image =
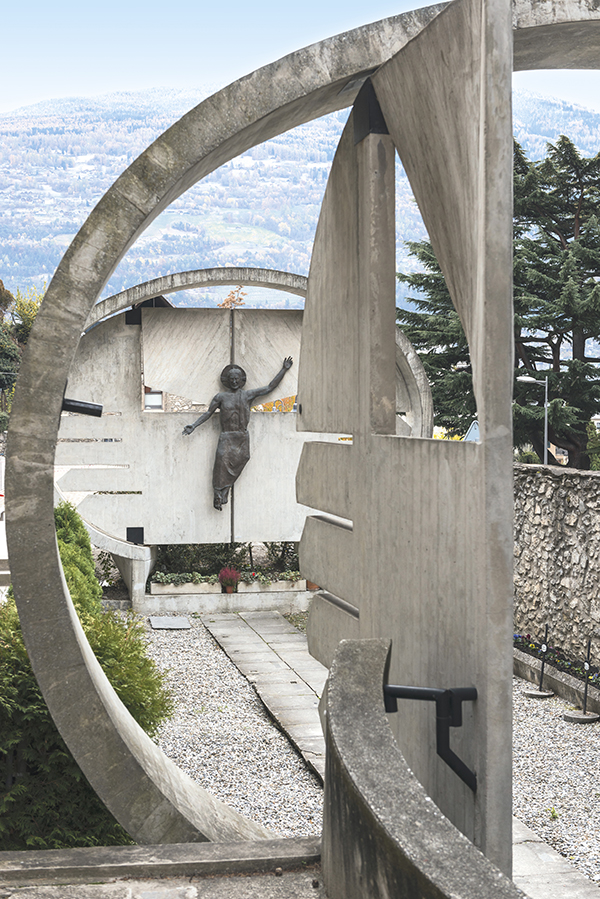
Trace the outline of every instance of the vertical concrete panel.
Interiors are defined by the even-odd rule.
[[[248,375],[247,387],[266,386],[279,371],[286,356],[293,356],[294,364],[274,391],[264,398],[264,402],[270,402],[277,399],[296,395],[298,390],[298,371],[303,311],[299,310],[271,310],[235,309],[233,320],[233,361],[242,366]]]
[[[142,310],[142,327],[144,384],[153,389],[184,397],[196,403],[208,404],[212,398],[222,387],[219,380],[221,371],[230,361],[230,311],[226,309],[197,309],[149,308]]]
[[[303,409],[298,421],[298,429],[319,432],[353,433],[357,425],[357,408],[359,385],[357,340],[359,295],[358,240],[358,165],[353,139],[352,114],[345,128],[333,162],[316,232],[304,313],[299,373],[298,400]]]
[[[101,404],[105,416],[139,411],[141,402],[141,359],[139,326],[125,325],[125,314],[114,317],[91,329],[80,342],[69,374],[66,395],[73,398]],[[61,430],[67,423],[64,417],[61,421]],[[77,421],[82,422],[78,415]]]
[[[295,474],[305,441],[314,439],[316,435],[309,433],[298,433],[296,429],[297,413],[266,413],[256,412],[251,415],[249,424],[251,457],[242,475],[234,487],[233,539],[240,542],[257,541],[299,541],[306,516],[312,511],[297,502],[295,492]]]
[[[477,686],[479,699],[465,708],[464,727],[452,732],[452,747],[479,778],[475,795],[435,754],[435,715],[426,704],[404,700],[392,723],[409,764],[443,812],[505,872],[511,870],[510,763],[511,494],[510,369],[512,363],[510,91],[511,40],[509,3],[457,0],[373,76],[373,82],[386,122],[404,164],[470,342],[482,436],[482,445],[383,436],[373,417],[373,393],[385,394],[373,360],[375,318],[360,318],[350,355],[359,359],[360,382],[351,454],[352,532],[347,534],[345,560],[339,555],[343,547],[324,524],[309,518],[301,544],[303,571],[323,577],[330,558],[332,591],[360,609],[360,637],[392,637],[391,681],[422,686]],[[376,157],[365,142],[363,178],[347,152],[343,161],[357,178],[360,287],[381,279],[386,260],[369,253],[368,241],[359,236],[384,219],[385,197],[370,189],[367,172],[377,173]],[[310,496],[313,505],[331,509],[332,488],[316,476],[310,488],[301,482],[299,495]],[[335,226],[334,208],[348,212],[348,197],[337,195],[344,178],[336,174],[326,193],[328,224]],[[316,382],[332,377],[328,359],[324,362],[311,353],[311,378]],[[320,266],[332,264],[319,244],[319,231],[314,250]],[[313,277],[325,284],[327,276],[312,267],[308,291]],[[335,347],[334,331],[321,339]],[[336,235],[327,234],[328,245],[335,245]],[[321,311],[321,326],[327,328],[327,315]]]

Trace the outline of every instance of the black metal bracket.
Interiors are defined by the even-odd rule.
[[[477,789],[477,777],[450,748],[450,727],[462,727],[462,702],[467,701],[476,701],[478,691],[473,687],[448,689],[404,686],[386,684],[383,688],[386,713],[398,711],[397,698],[431,701],[436,702],[436,747],[437,753],[474,793]]]

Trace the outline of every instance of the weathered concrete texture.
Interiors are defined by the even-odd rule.
[[[142,330],[130,328],[137,331],[143,347],[142,353],[144,385],[152,389],[190,398],[195,403],[208,405],[213,396],[224,388],[220,381],[221,370],[233,360],[243,366],[243,360],[231,359],[230,334],[230,309],[188,309],[150,308],[142,310]]]
[[[120,877],[186,877],[261,873],[272,872],[278,867],[285,871],[317,863],[320,857],[320,844],[316,838],[297,838],[254,842],[226,842],[217,844],[195,843],[144,846],[99,847],[36,851],[0,852],[0,889],[12,883],[21,887],[28,884],[79,883],[108,880]]]
[[[337,652],[328,680],[326,727],[327,761],[325,787],[322,866],[329,899],[381,899],[392,896],[423,899],[515,899],[524,895],[442,815],[408,767],[392,734],[383,706],[383,685],[389,642],[381,639],[342,642]]]
[[[67,251],[50,284],[24,354],[12,414],[7,449],[7,532],[13,583],[28,652],[43,693],[61,733],[89,779],[126,829],[140,839],[151,841],[198,838],[200,832],[186,820],[187,799],[171,788],[177,779],[160,754],[147,757],[137,738],[130,740],[131,720],[103,679],[77,622],[61,571],[53,524],[53,467],[61,405],[70,366],[87,319],[106,282],[124,254],[162,210],[197,181],[228,160],[272,136],[352,102],[365,74],[392,57],[444,8],[437,6],[387,19],[306,48],[249,75],[203,102],[169,129],[131,165],[97,205]],[[580,5],[575,10],[581,21],[600,20],[600,11]],[[557,19],[569,20],[573,14],[572,4],[557,5]],[[533,3],[529,25],[545,21],[539,3]],[[55,677],[55,657],[67,659],[67,676]],[[73,709],[72,684],[76,682],[80,705]],[[493,28],[486,28],[486,42],[494,44]],[[499,520],[504,520],[500,501]],[[491,163],[487,170],[497,174]]]
[[[359,162],[362,144],[381,137],[373,134],[357,145],[350,140],[351,118],[333,163],[316,237],[305,310],[311,340],[303,337],[300,394],[303,402],[302,427],[325,431],[348,426],[354,445],[343,453],[334,447],[305,446],[297,479],[299,500],[351,521],[351,532],[310,516],[301,541],[301,569],[329,592],[359,608],[359,636],[392,636],[392,682],[428,686],[475,685],[478,702],[466,710],[462,731],[453,736],[458,752],[479,777],[475,795],[435,754],[434,717],[424,703],[402,702],[393,726],[406,760],[442,811],[504,871],[510,872],[510,730],[512,509],[511,500],[511,393],[512,383],[511,226],[512,140],[510,113],[512,35],[509,3],[482,4],[458,0],[437,16],[428,27],[371,77],[381,110],[406,171],[470,343],[482,438],[481,445],[393,437],[384,419],[373,419],[374,394],[380,393],[379,411],[386,405],[384,354],[375,353],[379,323],[394,314],[394,298],[384,289],[364,290],[372,279],[384,284],[385,255],[370,254],[369,237],[387,229],[385,198],[379,196]],[[383,184],[386,168],[373,155],[369,171]],[[342,283],[343,297],[333,291],[338,272],[348,269],[348,284]],[[336,385],[346,353],[348,372],[344,390]],[[340,307],[345,308],[351,324],[339,327]],[[343,618],[356,633],[356,619]],[[331,652],[321,641],[314,651]],[[332,609],[329,624],[342,617]]]
[[[592,638],[592,655],[595,660],[600,656],[600,472],[587,472],[550,466],[515,465],[515,581],[514,630],[519,633],[528,634],[540,641],[548,624],[550,645],[562,647],[578,658],[585,658],[588,638]]]
[[[412,345],[400,329],[395,330],[396,343],[396,433],[401,436],[433,437],[433,403],[430,385],[422,364]]]
[[[222,368],[231,362],[241,365],[247,373],[247,387],[266,386],[280,369],[284,357],[289,355],[297,360],[299,354],[302,312],[294,310],[234,310],[232,315],[229,309],[157,309],[144,309],[142,329],[144,382],[153,389],[193,399],[197,403],[208,404],[214,395],[223,389],[220,379]],[[281,383],[264,401],[270,401],[297,394],[297,364],[289,370]],[[230,344],[230,323],[233,318],[233,333]]]
[[[194,288],[227,285],[262,286],[304,297],[306,293],[307,280],[304,276],[275,270],[245,267],[222,267],[169,274],[135,286],[108,298],[96,304],[89,316],[86,324],[87,328],[106,317],[157,296]]]
[[[515,30],[514,55],[514,70],[541,69],[596,69],[600,64],[600,22],[596,5],[585,0],[566,0],[562,2],[540,3],[534,0],[527,2],[514,2],[513,7],[513,26]]]
[[[201,878],[146,880],[129,880],[108,884],[94,884],[71,886],[40,886],[3,891],[0,887],[0,899],[201,899],[273,899],[325,899],[325,892],[320,879],[320,871],[310,869],[306,871],[286,872],[279,876],[271,872],[264,874],[211,877],[205,880]]]
[[[133,599],[133,609],[139,614],[146,616],[153,614],[205,614],[265,610],[263,611],[276,610],[283,614],[307,611],[314,592],[304,590],[295,592],[282,592],[232,594],[212,593],[203,594],[197,593],[156,595],[144,594]]]

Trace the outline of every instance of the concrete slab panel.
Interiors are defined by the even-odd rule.
[[[269,310],[235,309],[233,317],[233,361],[243,367],[247,374],[249,386],[266,386],[280,369],[284,358],[291,355],[295,362],[278,387],[270,394],[264,398],[263,402],[271,402],[280,398],[297,395],[298,369],[302,320],[303,312],[299,310]]]
[[[188,398],[196,403],[209,404],[213,396],[221,390],[220,375],[223,368],[231,362],[230,341],[230,311],[226,309],[189,309],[149,308],[142,310],[142,325],[144,380],[145,385],[153,389]]]
[[[138,412],[141,407],[141,385],[140,380],[141,364],[140,331],[139,326],[125,325],[125,314],[114,317],[91,330],[81,342],[69,371],[67,396],[88,402],[99,403],[103,406],[103,414]],[[98,359],[102,359],[102,367],[98,368]],[[77,421],[82,422],[81,416],[76,416]]]

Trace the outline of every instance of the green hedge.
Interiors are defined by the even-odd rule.
[[[42,697],[27,657],[14,600],[11,596],[0,608],[0,778],[0,850],[43,849],[131,843],[131,839],[95,794],[58,733]],[[117,693],[138,723],[152,736],[172,710],[172,700],[164,685],[164,677],[147,656],[143,624],[133,617],[123,618],[112,612],[103,613],[101,609],[101,589],[95,576],[89,537],[81,520],[73,507],[63,503],[56,509],[55,516],[59,548],[67,583],[77,611],[93,651]]]

